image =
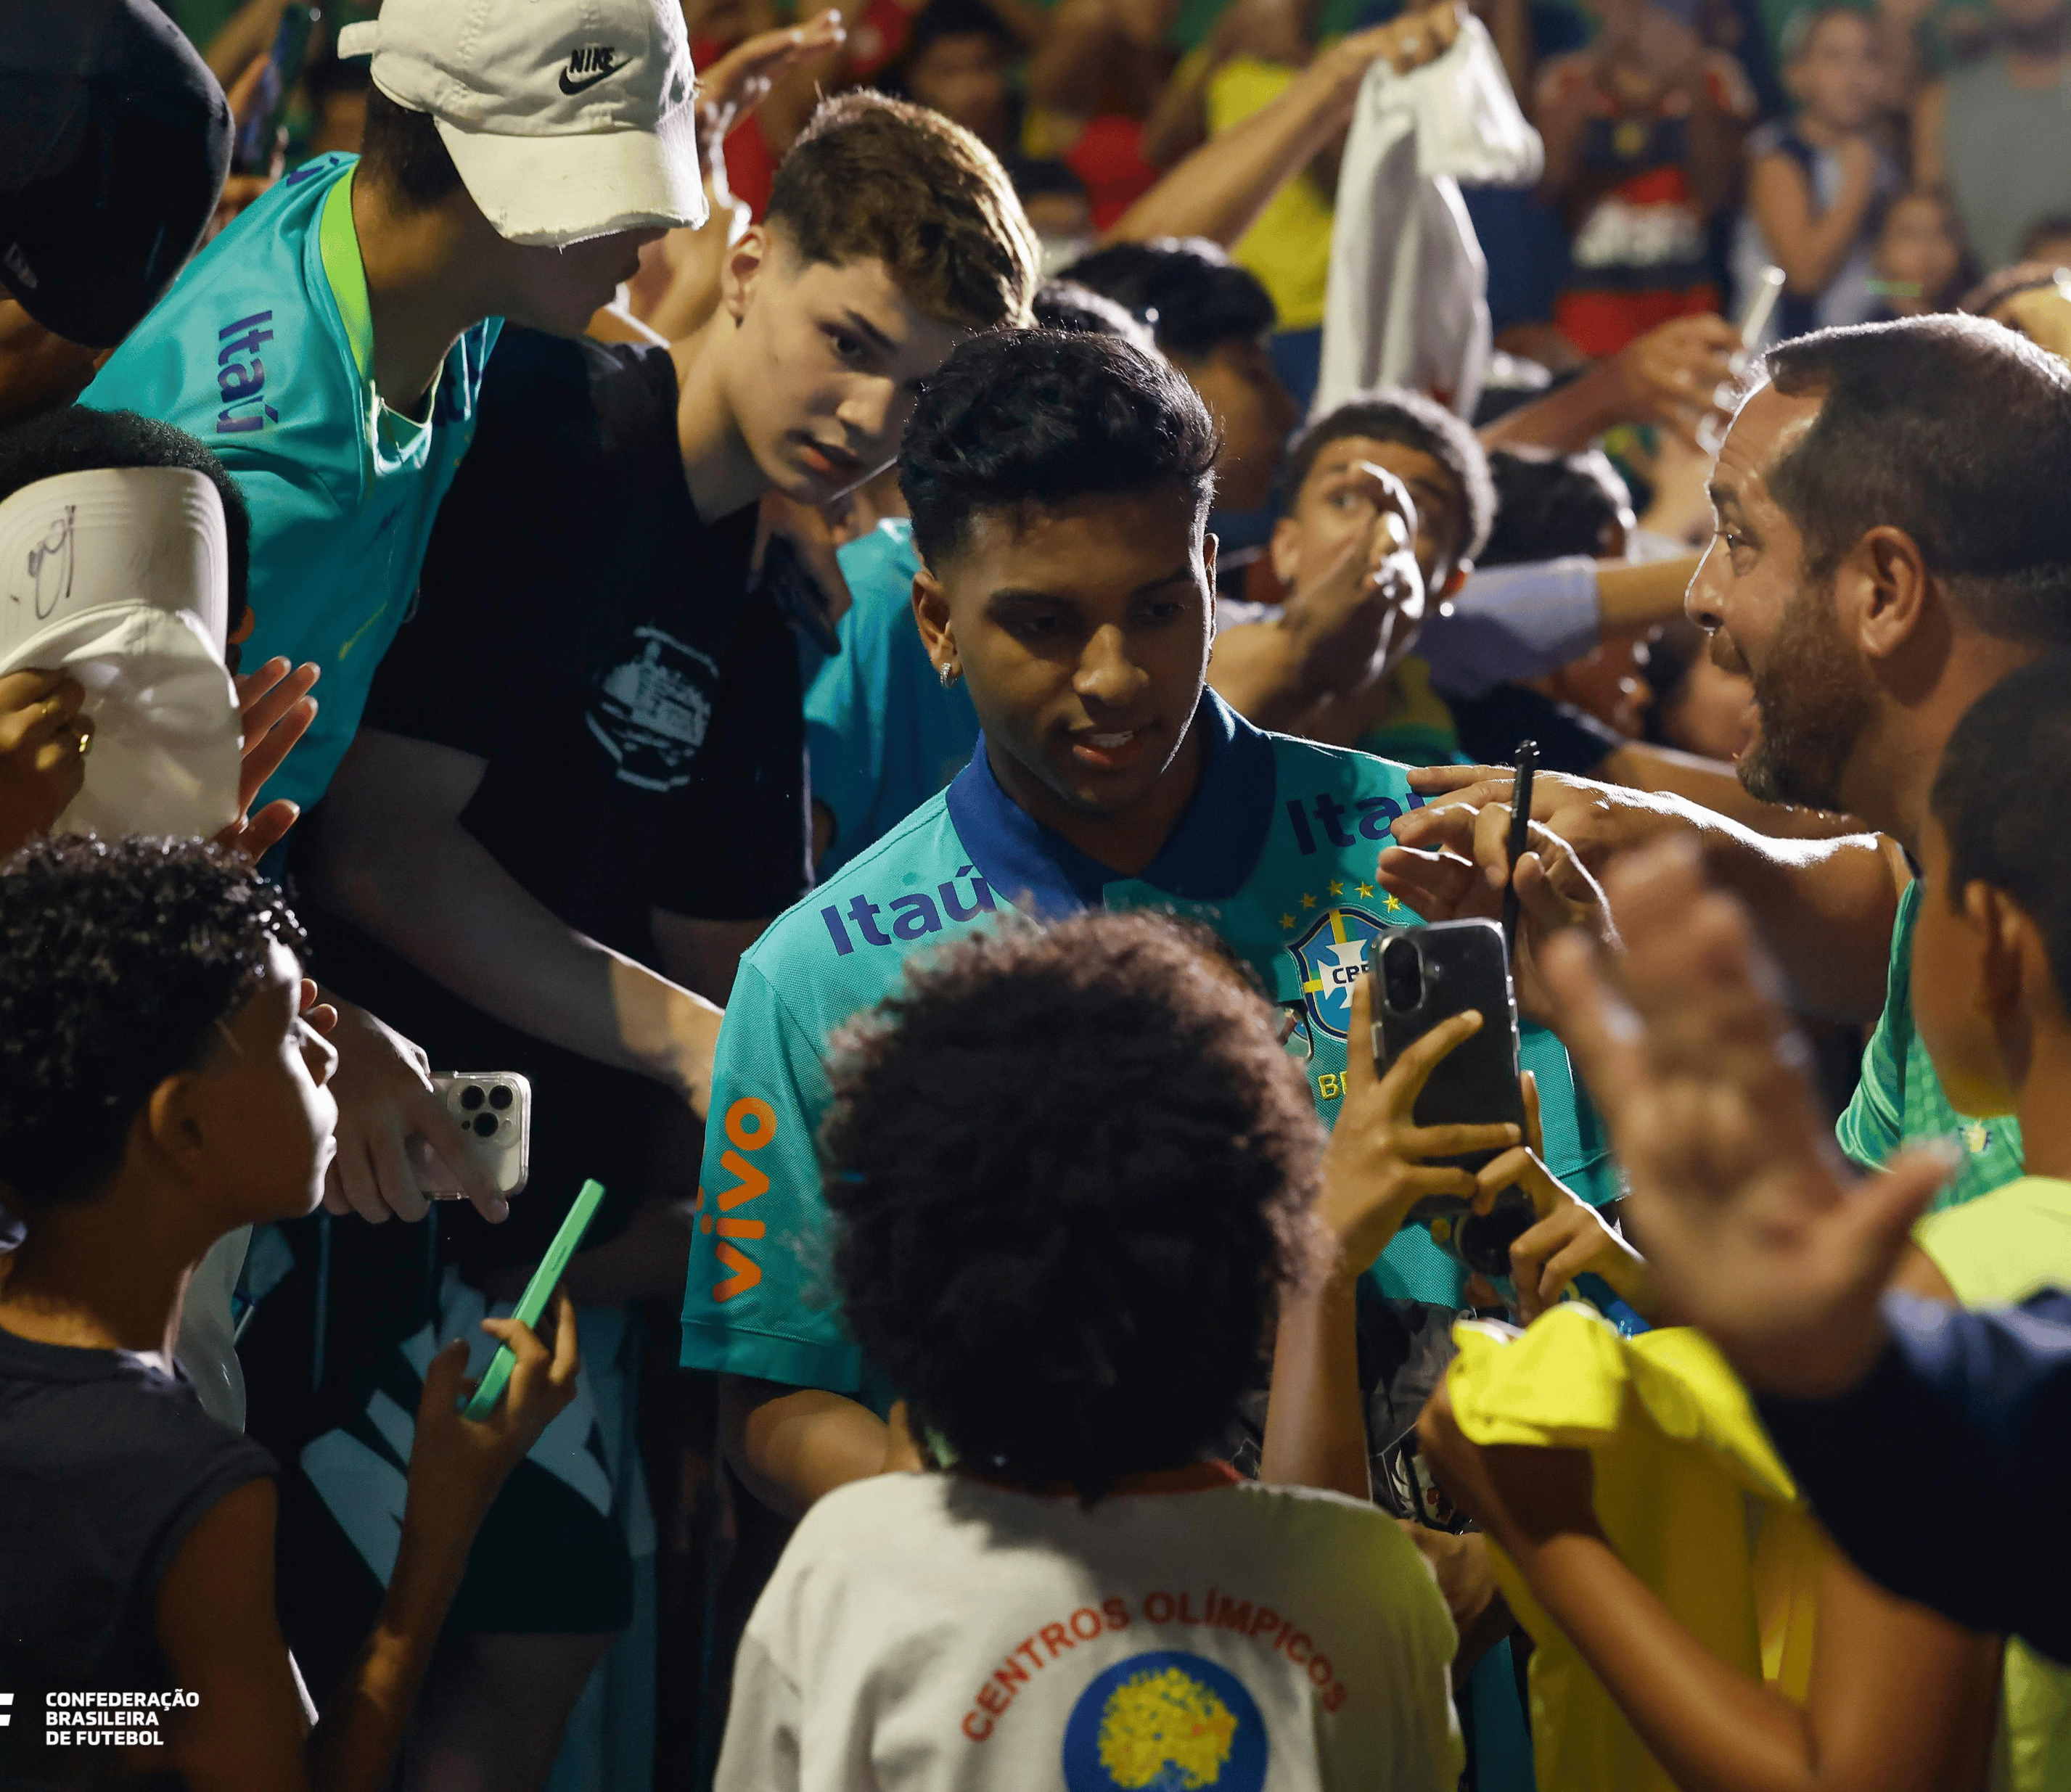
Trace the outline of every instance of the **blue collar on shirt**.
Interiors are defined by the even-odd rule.
[[[1211,902],[1232,896],[1252,875],[1271,825],[1277,772],[1270,739],[1230,709],[1212,690],[1205,690],[1191,726],[1201,731],[1207,751],[1199,786],[1177,826],[1151,864],[1134,880],[1103,865],[1042,826],[1012,801],[994,777],[982,734],[969,764],[949,786],[945,798],[958,835],[988,885],[1004,900],[1027,906],[1044,919],[1057,918],[1101,904],[1107,884],[1137,881],[1185,900]]]

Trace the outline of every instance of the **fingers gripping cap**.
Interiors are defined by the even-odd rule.
[[[695,143],[693,69],[679,6],[668,0],[387,0],[378,20],[347,27],[338,39],[341,56],[372,55],[371,80],[395,104],[432,116],[470,196],[501,236],[525,245],[560,246],[634,228],[703,225],[708,214]]]

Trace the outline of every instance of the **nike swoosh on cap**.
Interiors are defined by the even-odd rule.
[[[605,65],[575,79],[572,69],[564,69],[559,76],[559,85],[563,93],[572,96],[588,89],[618,71],[620,64],[608,61]]]

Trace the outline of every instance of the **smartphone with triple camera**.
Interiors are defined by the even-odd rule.
[[[432,1079],[434,1090],[468,1138],[470,1152],[498,1193],[507,1197],[522,1191],[529,1177],[530,1079],[515,1072],[435,1072]],[[461,1190],[426,1186],[423,1192],[434,1199],[463,1199]]]

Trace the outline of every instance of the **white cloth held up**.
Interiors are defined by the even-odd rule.
[[[1384,57],[1375,60],[1361,85],[1340,168],[1314,414],[1320,415],[1360,392],[1380,385],[1403,385],[1431,394],[1462,416],[1471,416],[1485,377],[1491,341],[1485,264],[1457,182],[1520,186],[1536,180],[1544,166],[1543,143],[1518,107],[1487,28],[1469,15],[1454,43],[1431,64],[1399,76]]]

